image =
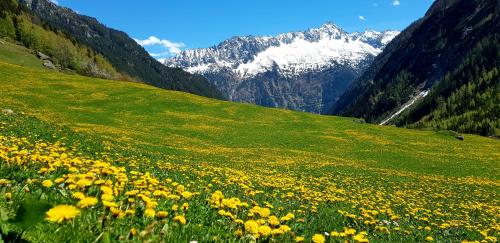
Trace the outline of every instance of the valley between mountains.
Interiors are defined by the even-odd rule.
[[[226,97],[232,101],[251,103],[264,106],[290,109],[315,113],[326,113],[346,90],[353,81],[358,78],[372,61],[399,32],[395,31],[387,31],[383,32],[369,31],[361,33],[349,33],[332,23],[326,23],[320,27],[301,32],[295,32],[287,33],[276,36],[253,36],[235,37],[210,48],[204,49],[187,50],[170,59],[166,59],[164,65],[171,67],[180,67],[192,73],[201,74],[221,90]]]
[[[330,21],[317,28],[271,36],[237,36],[212,47],[180,50],[183,45],[163,40],[175,49],[176,54],[161,62],[128,33],[110,28],[97,20],[64,6],[66,0],[0,0],[0,242],[310,242],[314,243],[427,242],[496,243],[500,236],[500,10],[500,1],[480,0],[438,0],[429,2],[428,11],[402,31],[372,31],[348,32]],[[123,1],[104,16],[118,16],[123,6],[139,11],[150,2],[135,5],[130,1]],[[405,11],[404,4],[417,4],[404,1],[386,2],[392,10]],[[383,5],[343,2],[352,8],[377,8]],[[84,1],[86,5],[102,10],[109,2]],[[186,2],[168,1],[169,10],[187,10],[176,6]],[[190,21],[212,21],[190,13]],[[149,9],[160,8],[164,2],[160,1]],[[272,8],[272,1],[261,7]],[[363,15],[356,20],[368,21]]]

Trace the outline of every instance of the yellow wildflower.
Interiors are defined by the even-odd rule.
[[[148,218],[154,218],[156,214],[155,210],[150,208],[148,208],[144,211],[144,215]]]
[[[168,214],[168,212],[164,211],[160,211],[156,213],[156,217],[160,218],[161,219],[166,218]]]
[[[279,219],[276,216],[272,215],[274,216],[270,216],[268,219],[269,224],[273,226],[276,226],[280,224],[280,223]]]
[[[45,180],[42,182],[42,186],[48,188],[52,187],[54,184],[51,180]]]
[[[174,221],[179,222],[179,223],[184,225],[185,223],[186,225],[186,218],[184,216],[180,215],[174,217]]]
[[[265,236],[271,235],[270,234],[272,229],[268,226],[266,225],[262,225],[261,227],[260,225],[258,231],[260,235]]]
[[[80,210],[73,206],[67,205],[60,205],[53,208],[46,212],[46,220],[50,222],[57,223],[61,223],[66,220],[70,220],[75,218],[80,214]]]
[[[80,180],[75,184],[80,188],[84,188],[92,185],[93,182],[90,180],[86,179],[82,179]]]
[[[72,197],[76,199],[81,200],[85,198],[85,194],[81,192],[76,192],[72,194]]]
[[[91,207],[97,204],[98,203],[98,199],[94,197],[86,197],[82,199],[81,199],[78,204],[77,206],[81,208],[86,208]]]
[[[319,234],[315,234],[314,236],[313,234],[312,241],[312,242],[317,243],[324,243],[325,241],[325,237],[323,235]]]
[[[256,221],[252,220],[248,220],[244,225],[245,226],[245,230],[249,233],[253,235],[258,235],[259,229],[259,225]]]
[[[295,239],[296,242],[304,242],[305,238],[302,236],[297,236]]]

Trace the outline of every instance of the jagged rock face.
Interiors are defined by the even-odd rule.
[[[172,58],[165,61],[165,65],[172,67],[180,67],[192,73],[202,74],[215,85],[232,101],[245,102],[271,107],[276,107],[324,114],[355,79],[360,76],[363,71],[382,50],[399,32],[395,31],[378,32],[374,31],[369,31],[362,33],[348,33],[330,22],[318,28],[312,29],[302,32],[287,33],[276,36],[265,36],[257,37],[251,36],[237,37],[227,40],[216,46],[204,49],[187,50]]]

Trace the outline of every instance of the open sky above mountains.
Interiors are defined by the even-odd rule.
[[[105,1],[91,0],[52,0],[62,6],[68,7],[82,14],[94,17],[108,26],[117,29],[127,32],[130,36],[139,40],[152,55],[157,58],[163,58],[171,56],[184,49],[209,47],[234,36],[247,35],[275,35],[281,33],[293,31],[300,31],[319,26],[329,21],[333,22],[350,32],[371,29],[380,31],[389,29],[402,30],[412,22],[424,15],[434,0],[366,0],[344,1],[316,0],[309,1],[297,0],[277,0],[273,1],[263,0],[244,1],[224,0],[211,1],[191,0],[174,0],[170,1],[154,0],[143,2],[128,0],[109,0]]]

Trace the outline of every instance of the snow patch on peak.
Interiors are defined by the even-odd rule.
[[[210,72],[217,72],[221,70],[230,70],[241,79],[248,78],[261,73],[276,69],[285,76],[295,76],[306,72],[326,69],[338,65],[348,65],[355,68],[363,61],[370,57],[378,55],[382,50],[399,32],[395,31],[387,31],[383,32],[371,31],[348,33],[333,23],[328,22],[317,28],[313,28],[302,32],[294,32],[286,33],[275,36],[247,36],[233,37],[211,48],[187,50],[172,58],[165,61],[165,65],[172,67],[181,67],[192,73],[204,74]]]
[[[244,78],[250,77],[277,68],[282,75],[289,76],[317,70],[323,69],[337,65],[348,65],[354,67],[358,65],[369,55],[376,56],[382,51],[373,47],[359,40],[345,39],[321,39],[316,42],[310,42],[300,37],[289,44],[285,44],[275,47],[271,47],[256,55],[253,61],[239,65],[236,70],[239,75]]]

